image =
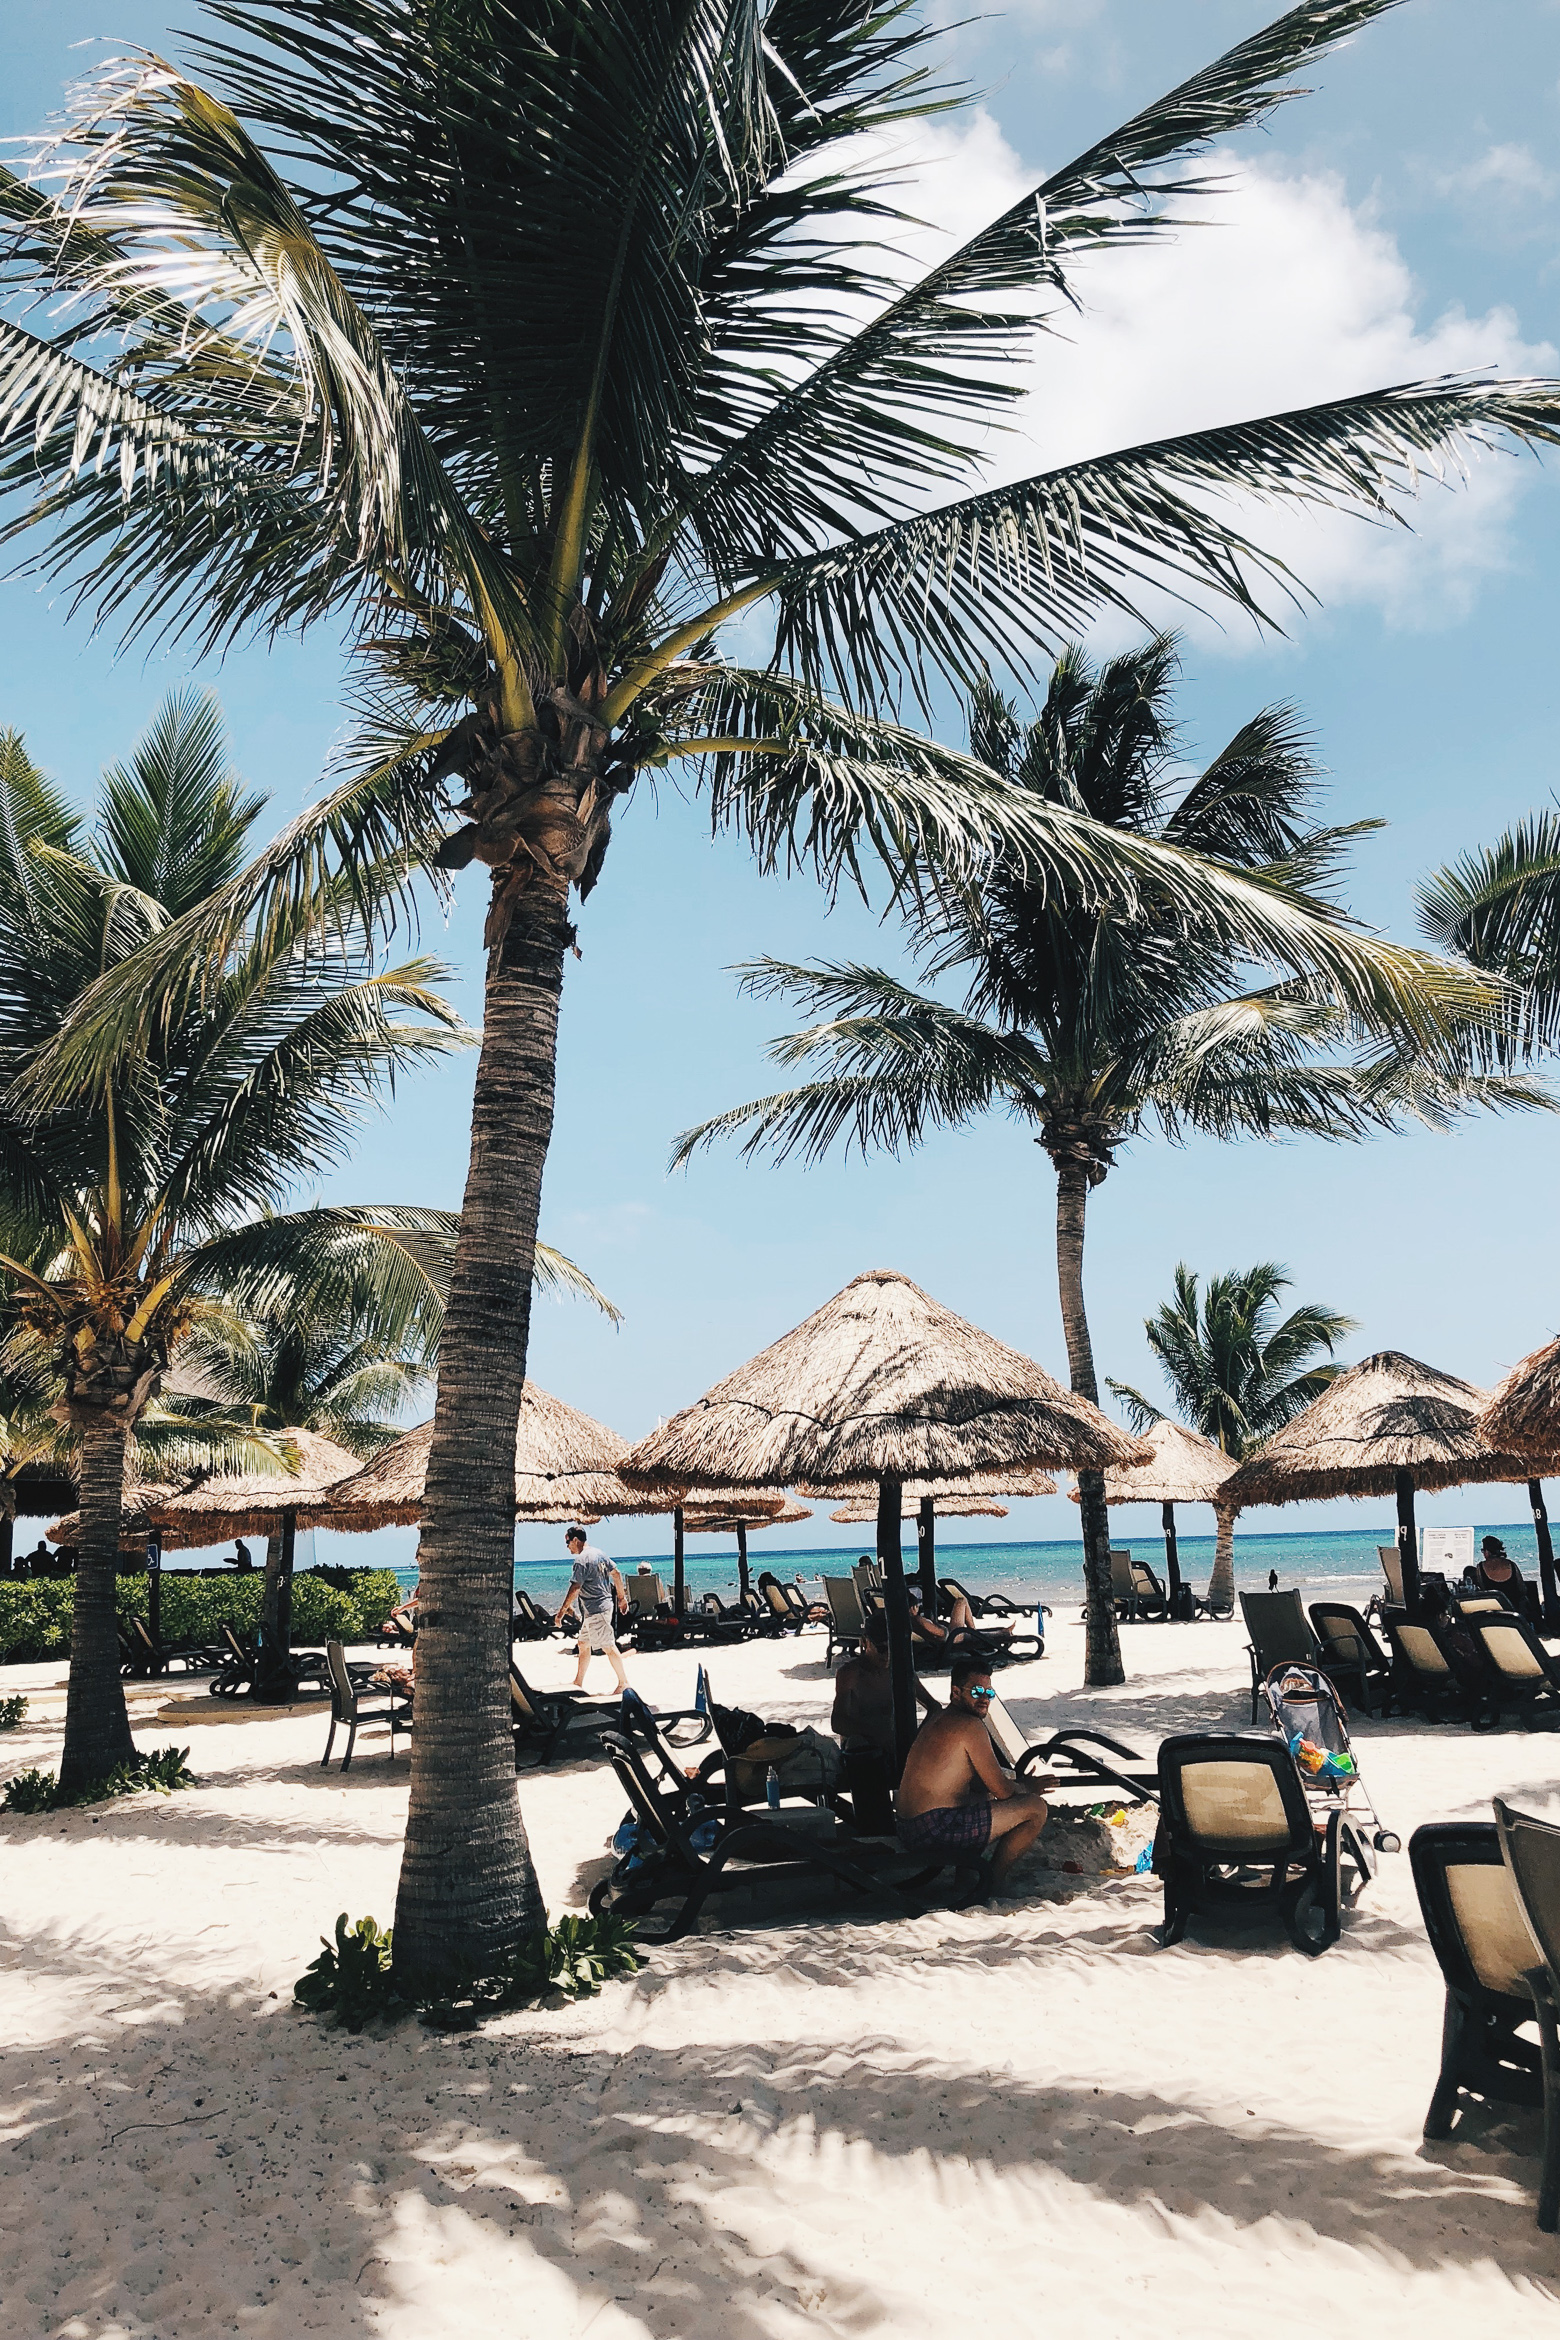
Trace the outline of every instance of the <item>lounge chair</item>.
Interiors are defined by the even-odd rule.
[[[625,1580],[630,1605],[631,1621],[670,1613],[671,1603],[665,1584],[658,1574],[641,1575],[637,1574]]]
[[[122,1671],[130,1676],[152,1677],[168,1673],[175,1665],[190,1673],[215,1671],[227,1662],[228,1653],[224,1648],[202,1643],[172,1643],[154,1638],[146,1620],[136,1614],[119,1622],[119,1636],[123,1658]]]
[[[375,1645],[382,1650],[409,1649],[415,1647],[416,1631],[415,1626],[408,1627],[404,1619],[392,1613],[386,1616],[374,1636]]]
[[[1298,1589],[1272,1592],[1240,1593],[1238,1597],[1248,1636],[1248,1654],[1251,1666],[1251,1722],[1257,1721],[1261,1685],[1274,1666],[1284,1664],[1320,1664],[1323,1654],[1308,1622]]]
[[[665,1900],[678,1904],[668,1922],[652,1935],[639,1928],[641,1942],[669,1943],[692,1931],[708,1896],[808,1875],[832,1878],[866,1897],[892,1896],[906,1914],[926,1914],[917,1890],[938,1872],[923,1866],[904,1876],[909,1858],[897,1846],[852,1835],[832,1809],[800,1804],[759,1811],[718,1812],[694,1804],[695,1789],[655,1746],[610,1730],[602,1737],[639,1826],[641,1844],[594,1887],[588,1902],[592,1916],[610,1912],[640,1919]]]
[[[258,1691],[263,1670],[258,1639],[241,1638],[225,1620],[218,1627],[221,1646],[217,1653],[218,1670],[208,1687],[211,1696],[226,1697]],[[290,1649],[286,1664],[294,1688],[310,1685],[323,1693],[331,1693],[332,1679],[327,1651]],[[360,1665],[348,1670],[360,1680],[374,1669]]]
[[[574,1745],[567,1750],[574,1754],[598,1751],[601,1731],[619,1721],[618,1701],[596,1700],[571,1689],[543,1692],[535,1690],[510,1661],[511,1719],[517,1770],[523,1754],[532,1754],[543,1767],[562,1751],[572,1734]],[[582,1743],[589,1738],[593,1743],[589,1750]]]
[[[1431,1721],[1476,1721],[1485,1716],[1489,1702],[1476,1684],[1459,1673],[1448,1654],[1437,1628],[1429,1623],[1409,1623],[1389,1613],[1384,1628],[1394,1659],[1393,1696],[1399,1707]]]
[[[1560,2222],[1560,2027],[1560,1828],[1518,1812],[1500,1797],[1494,1799],[1495,1824],[1504,1861],[1526,1929],[1539,1953],[1522,1977],[1532,2000],[1539,2036],[1544,2118],[1543,2161],[1536,2218],[1540,2229],[1552,2233]]]
[[[825,1576],[822,1580],[830,1614],[825,1665],[831,1665],[836,1648],[852,1656],[858,1650],[865,1626],[865,1614],[859,1589],[853,1577],[839,1578]]]
[[[1536,2020],[1530,1980],[1544,1963],[1525,1914],[1514,1871],[1504,1858],[1497,1824],[1459,1821],[1424,1824],[1409,1839],[1410,1860],[1427,1932],[1447,1987],[1440,2070],[1423,2126],[1426,2139],[1442,2140],[1453,2135],[1464,2094],[1490,2101],[1536,2107],[1545,2103],[1542,2048],[1519,2036],[1520,2027]],[[1553,2229],[1555,2198],[1555,2122],[1546,2107],[1544,2171],[1540,2191],[1539,2223]]]
[[[1386,1601],[1396,1609],[1405,1609],[1406,1601],[1403,1580],[1401,1552],[1397,1543],[1377,1547],[1378,1557],[1386,1582]]]
[[[1287,1750],[1272,1736],[1260,1739],[1232,1734],[1185,1734],[1165,1740],[1158,1753],[1162,1817],[1154,1863],[1164,1882],[1165,1910],[1161,1939],[1167,1946],[1182,1940],[1190,1917],[1198,1913],[1245,1920],[1276,1912],[1297,1949],[1317,1955],[1338,1939],[1344,1902],[1370,1878],[1370,1861],[1345,1813],[1335,1809],[1319,1830]],[[1346,1882],[1345,1863],[1355,1874]]]
[[[1348,1605],[1323,1602],[1310,1605],[1309,1616],[1321,1653],[1319,1664],[1349,1704],[1367,1715],[1385,1715],[1391,1703],[1393,1672],[1390,1656],[1382,1649],[1361,1613]]]
[[[350,1765],[359,1728],[388,1724],[391,1760],[395,1760],[395,1736],[397,1729],[411,1730],[412,1702],[403,1692],[387,1689],[376,1693],[370,1685],[354,1677],[347,1664],[343,1645],[337,1641],[327,1642],[325,1658],[330,1688],[331,1721],[320,1768],[328,1766],[338,1726],[347,1728],[348,1740],[341,1767],[343,1773]]]
[[[1141,1621],[1164,1621],[1169,1615],[1168,1593],[1162,1582],[1146,1563],[1129,1556],[1129,1570],[1134,1617]]]
[[[1065,1729],[1042,1741],[1030,1741],[1000,1695],[987,1702],[984,1719],[998,1755],[1020,1778],[1034,1772],[1056,1771],[1060,1793],[1077,1790],[1085,1803],[1096,1803],[1108,1795],[1136,1804],[1158,1803],[1158,1772],[1141,1754],[1104,1734],[1084,1729]],[[1092,1751],[1099,1747],[1120,1761],[1113,1765]]]
[[[1479,1614],[1468,1621],[1468,1628],[1484,1659],[1489,1675],[1489,1700],[1493,1711],[1516,1710],[1525,1727],[1560,1720],[1560,1665],[1552,1658],[1526,1618],[1512,1611]]]
[[[954,1600],[961,1597],[966,1603],[972,1616],[978,1620],[987,1615],[1001,1618],[1022,1616],[1032,1613],[1029,1605],[1015,1602],[1007,1595],[997,1592],[981,1595],[973,1593],[958,1579],[945,1575],[939,1579],[939,1610],[951,1610]]]
[[[512,1597],[511,1640],[541,1641],[550,1638],[559,1630],[554,1615],[543,1608],[524,1587],[516,1587]]]

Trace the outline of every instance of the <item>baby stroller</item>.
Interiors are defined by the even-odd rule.
[[[1296,1776],[1319,1827],[1326,1827],[1337,1813],[1341,1852],[1357,1866],[1361,1888],[1375,1875],[1374,1853],[1401,1851],[1401,1838],[1382,1824],[1365,1787],[1351,1743],[1344,1707],[1333,1683],[1318,1667],[1297,1663],[1274,1665],[1261,1684],[1271,1721],[1294,1763]]]

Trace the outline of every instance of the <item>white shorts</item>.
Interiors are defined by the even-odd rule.
[[[603,1653],[615,1649],[615,1617],[613,1611],[609,1609],[604,1611],[580,1612],[578,1638],[584,1640],[592,1652]]]

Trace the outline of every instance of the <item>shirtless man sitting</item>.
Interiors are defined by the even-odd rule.
[[[1049,1817],[1043,1789],[1051,1783],[1012,1777],[1000,1767],[986,1728],[984,1711],[995,1694],[987,1661],[970,1652],[956,1657],[951,1670],[949,1705],[924,1723],[911,1747],[897,1794],[897,1825],[901,1847],[913,1854],[940,1854],[960,1869],[973,1869],[992,1845],[990,1881],[995,1886],[1038,1839]]]

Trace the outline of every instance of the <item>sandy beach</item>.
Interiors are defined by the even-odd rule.
[[[19,2340],[186,2340],[210,2334],[715,2340],[1040,2328],[1073,2340],[1295,2328],[1424,2336],[1555,2329],[1560,2248],[1533,2225],[1538,2115],[1475,2118],[1455,2143],[1426,2148],[1419,2132],[1437,2067],[1442,1995],[1404,1856],[1390,1858],[1334,1950],[1308,1962],[1275,1933],[1156,1948],[1160,1893],[1151,1877],[1065,1879],[1027,1863],[1002,1901],[971,1912],[864,1921],[826,1897],[813,1918],[699,1933],[584,2007],[506,2017],[476,2035],[437,2036],[411,2023],[353,2038],[295,2010],[290,1988],[339,1910],[391,1919],[408,1773],[369,1737],[347,1775],[321,1772],[319,1716],[171,1730],[153,1718],[168,1686],[132,1688],[139,1743],[189,1742],[197,1791],[0,1823],[5,2067],[0,2188],[0,2329]],[[1244,1637],[1233,1625],[1127,1629],[1128,1686],[1085,1696],[1077,1617],[1058,1614],[1047,1661],[1008,1672],[1003,1691],[1031,1731],[1089,1717],[1146,1749],[1178,1728],[1246,1724]],[[1366,1722],[1356,1742],[1378,1808],[1405,1839],[1422,1819],[1487,1814],[1492,1791],[1547,1805],[1557,1776],[1553,1740]],[[582,1907],[624,1800],[609,1768],[595,1761],[522,1776],[522,1801],[551,1911]],[[823,1634],[716,1653],[716,1694],[775,1718],[820,1721],[828,1712]],[[63,1668],[7,1668],[33,1712],[0,1742],[0,1775],[58,1757]],[[663,1706],[688,1702],[689,1659],[630,1658],[634,1681]],[[572,1654],[553,1643],[525,1658],[539,1684],[571,1680]]]

